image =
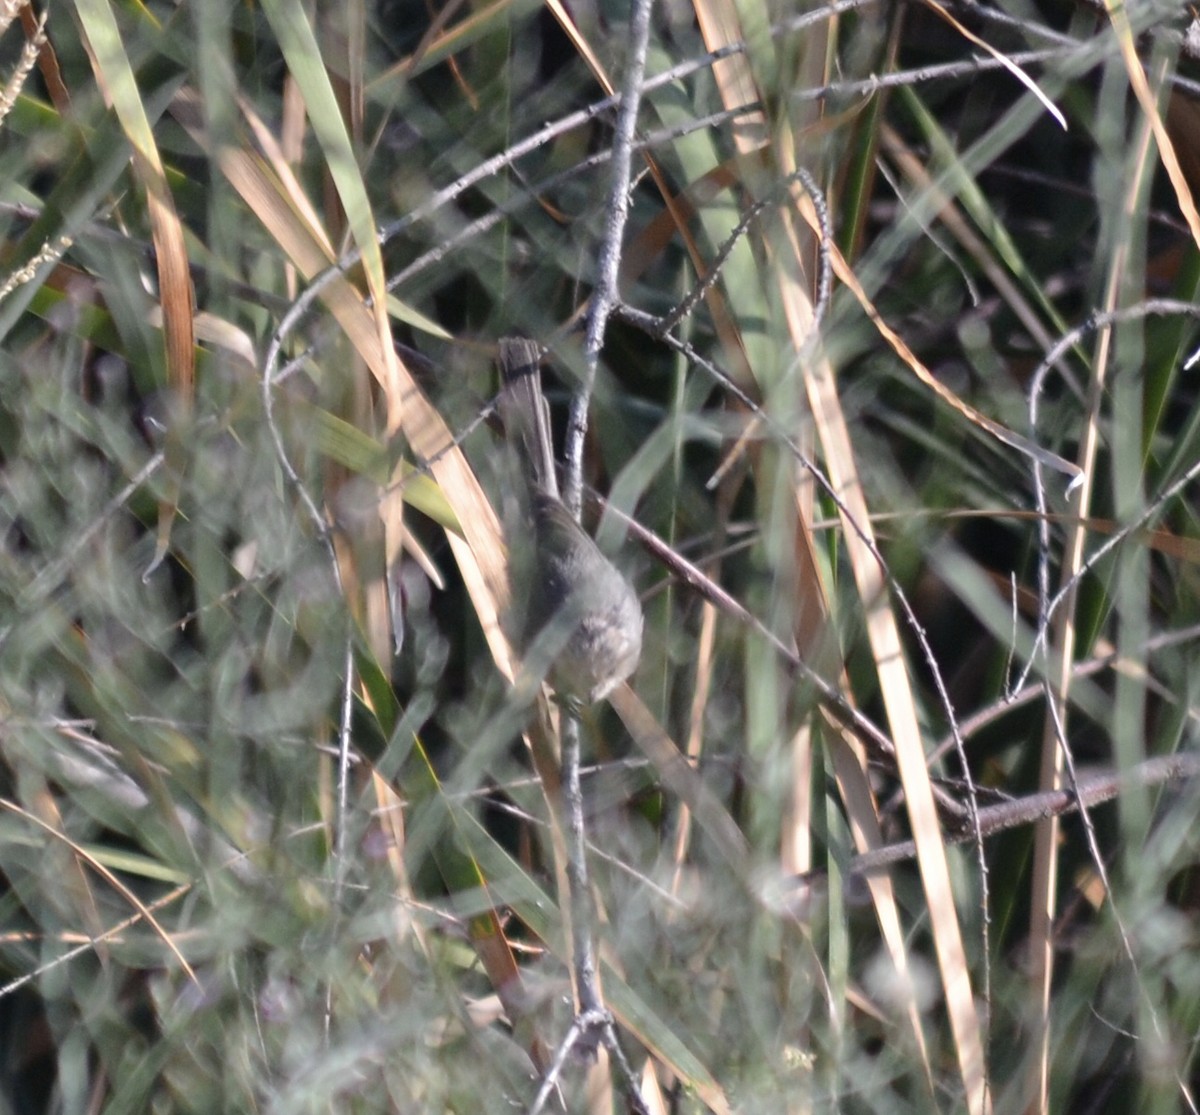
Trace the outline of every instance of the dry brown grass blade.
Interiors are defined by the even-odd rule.
[[[1038,1015],[1034,1059],[1031,1065],[1031,1111],[1048,1112],[1051,1064],[1049,1016],[1053,970],[1054,930],[1059,859],[1058,854],[1060,818],[1050,817],[1035,826],[1031,889],[1030,972]],[[1056,665],[1052,669],[1051,685],[1064,727],[1076,644],[1075,607],[1076,590],[1072,589],[1057,616],[1054,641]],[[1038,786],[1041,791],[1061,788],[1063,760],[1055,714],[1048,711],[1044,722]],[[1080,507],[1088,506],[1094,482],[1093,470],[1097,439],[1097,413],[1091,412],[1080,453],[1084,479],[1079,489]],[[1081,563],[1087,531],[1081,524],[1070,530],[1063,558],[1063,580],[1073,575]],[[1103,378],[1102,368],[1107,364],[1102,352],[1097,359],[1098,378]],[[1102,345],[1106,350],[1109,333],[1104,331]]]
[[[378,508],[384,536],[385,562],[359,572],[350,553],[344,552],[339,559],[345,584],[361,583],[361,590],[348,593],[353,607],[361,605],[364,625],[372,652],[380,662],[386,661],[394,644],[393,617],[385,578],[407,535],[403,520],[403,489],[393,484],[383,494]],[[335,258],[332,240],[292,171],[283,149],[249,104],[241,101],[244,117],[275,175],[275,186],[284,192],[293,212],[303,227],[303,234],[291,236],[291,240],[306,259],[310,259],[309,269],[299,268],[307,278],[333,263]],[[380,363],[368,366],[384,389],[388,428],[391,433],[400,416],[399,391],[395,383],[398,372],[388,354],[392,352],[388,332],[381,327],[377,306],[372,312],[373,327],[384,339],[379,347]],[[365,384],[360,382],[361,364],[355,363],[355,388],[363,408],[369,411],[371,403]],[[279,236],[291,223],[287,215],[281,215],[276,222]],[[270,206],[271,190],[262,190],[263,205]],[[290,254],[292,265],[300,267],[297,255]],[[309,250],[315,243],[322,261]]]
[[[392,484],[386,489],[380,502],[379,515],[383,527],[385,558],[382,569],[369,570],[366,576],[369,592],[365,605],[373,652],[380,661],[385,661],[389,649],[395,642],[395,617],[390,606],[386,577],[410,537],[403,520],[404,497],[401,485]],[[293,172],[283,148],[244,98],[239,100],[239,106],[258,143],[298,211],[303,214],[310,231],[327,249],[329,263],[334,260],[334,252],[331,240]],[[402,410],[399,368],[394,353],[384,297],[378,297],[373,307],[373,318],[380,337],[384,364],[380,370],[371,369],[385,391],[386,429],[390,435],[400,427]],[[355,31],[348,44],[350,81],[347,95],[351,132],[360,139],[363,96],[361,53],[361,11],[356,10],[351,22]],[[356,365],[356,387],[364,399],[369,398],[365,385],[358,382],[359,369]],[[293,134],[293,146],[299,146],[299,135]],[[296,129],[303,125],[303,116],[300,112]]]
[[[98,87],[115,110],[132,147],[132,163],[135,174],[145,188],[159,283],[159,295],[162,309],[168,379],[185,408],[190,409],[194,389],[195,345],[193,326],[194,298],[182,225],[175,208],[157,146],[137,94],[111,13],[105,4],[88,4],[84,26],[101,33],[101,47],[88,35],[84,40]]]
[[[797,644],[810,651],[819,645],[828,609],[813,543],[813,488],[808,478],[797,484],[796,518],[798,571],[797,598]],[[790,242],[791,255],[777,271],[789,317],[797,352],[802,349],[813,326],[812,298],[790,271],[811,260],[822,232],[813,214],[806,253],[793,227]],[[878,832],[877,806],[871,794],[861,792],[866,782],[855,776],[845,760],[844,744],[841,780],[844,801],[848,809],[859,814],[853,827],[858,840]],[[883,934],[897,972],[903,974],[908,970],[907,957],[894,895],[889,885],[871,890]],[[740,22],[733,8],[716,0],[705,0],[697,8],[710,50],[740,38]],[[736,55],[720,87],[727,108],[758,98],[747,58]],[[785,173],[795,171],[796,157],[790,134],[781,132],[769,153]],[[926,1079],[933,1079],[915,1000],[910,998],[909,1016]],[[826,52],[814,43],[806,55],[809,70],[813,71],[825,65]],[[804,737],[797,737],[797,781],[805,776]],[[805,843],[808,838],[793,831],[787,841],[794,848]],[[794,804],[793,828],[803,822],[799,798]],[[743,138],[738,141],[744,156],[752,152],[756,145]],[[813,273],[805,276],[810,286],[816,285]],[[773,254],[776,246],[766,241],[767,252]],[[812,120],[805,120],[805,127],[819,126]],[[848,476],[855,476],[851,457]],[[818,75],[810,72],[805,75],[816,80]]]
[[[499,623],[508,601],[507,560],[499,520],[447,425],[408,372],[407,367],[398,359],[394,361],[404,399],[403,428],[417,458],[433,461],[429,468],[462,528],[462,537],[450,531],[447,537],[497,665],[506,678],[514,677],[512,651]],[[227,147],[216,153],[223,173],[304,277],[311,278],[329,267],[328,244],[293,203],[289,190],[263,159],[247,149]],[[361,296],[346,279],[338,276],[323,290],[321,298],[373,373],[382,383],[388,373],[374,318]],[[177,115],[203,145],[204,139],[196,124],[190,97],[182,97],[176,106]]]
[[[829,602],[816,551],[812,526],[815,510],[814,480],[808,472],[800,472],[796,482],[795,500],[789,509],[793,562],[787,574],[786,590],[791,596],[790,607],[793,639],[799,656],[823,673],[832,670],[834,677],[841,670],[832,640],[828,638]],[[785,873],[800,874],[810,871],[813,827],[812,804],[813,765],[812,724],[806,720],[794,734],[791,743],[791,793],[780,836],[782,868]],[[797,439],[811,458],[812,428],[808,427]]]
[[[696,679],[689,719],[686,752],[689,762],[696,763],[702,753],[704,719],[712,676],[714,656],[717,610],[711,602],[706,601],[702,607],[700,632],[696,645]],[[690,810],[686,803],[681,805],[677,819],[673,851],[674,872],[670,891],[677,895],[689,847],[692,819]],[[719,572],[713,571],[714,580]]]
[[[648,1058],[641,1072],[640,1089],[643,1100],[651,1115],[669,1115],[668,1101],[659,1079],[659,1071],[656,1063],[652,1058]]]
[[[78,856],[71,856],[69,869],[65,864],[55,865],[66,870],[53,870],[58,899],[70,902],[73,908],[79,911],[86,928],[85,939],[96,941],[96,954],[102,965],[108,961],[108,949],[100,939],[103,933],[102,919],[84,865]],[[26,795],[33,809],[47,828],[54,831],[63,831],[63,820],[57,799],[44,784]]]
[[[1104,0],[1135,95],[1153,132],[1162,162],[1173,188],[1182,214],[1186,221],[1194,243],[1200,247],[1200,215],[1178,157],[1159,110],[1156,96],[1150,88],[1139,56],[1125,5],[1115,0]]]
[[[65,844],[80,861],[87,864],[122,896],[154,930],[194,984],[200,986],[199,980],[190,964],[180,951],[170,935],[154,916],[152,912],[116,875],[67,835],[26,810],[16,803],[0,797],[0,807],[30,822],[53,838]]]
[[[710,52],[744,41],[744,35],[736,6],[725,0],[693,0],[692,4],[705,45]],[[712,68],[724,108],[731,110],[759,102],[759,92],[748,60],[744,54],[737,53],[717,61]],[[742,156],[749,154],[762,147],[762,140],[756,137],[765,135],[765,118],[760,111],[746,118],[746,126],[734,130],[734,139]]]
[[[186,416],[192,409],[195,367],[194,298],[182,226],[167,187],[164,170],[155,150],[153,162],[135,153],[134,164],[146,185],[159,282],[159,294],[162,311],[168,379]],[[186,464],[186,452],[177,429],[167,433],[166,448],[168,469],[166,473],[167,495],[159,502],[156,547],[146,574],[159,566],[168,551],[172,526],[177,513],[182,474]]]
[[[792,599],[793,638],[802,657],[812,653],[821,642],[829,615],[828,601],[815,550],[812,528],[814,516],[814,487],[808,474],[798,475],[796,499],[791,509],[794,562],[787,587]],[[780,832],[781,870],[797,874],[810,870],[812,846],[812,728],[807,722],[794,733],[791,748],[791,789]],[[771,153],[764,142],[767,131],[765,114],[758,110],[745,117],[743,126],[733,130],[738,157],[712,170],[702,182],[689,184],[689,192],[718,186],[737,187],[750,171],[754,176],[769,167]],[[693,0],[693,7],[707,49],[714,50],[745,40],[739,8],[723,0]],[[729,110],[762,101],[749,59],[741,52],[716,62],[713,70],[723,105]],[[823,29],[812,33],[806,54],[811,68],[815,57],[822,54]],[[799,435],[803,443],[812,437],[807,430]],[[721,474],[725,475],[728,466],[723,464]]]
[[[512,0],[496,0],[482,7],[474,6],[468,16],[448,29],[444,26],[463,4],[458,0],[453,0],[442,9],[446,14],[437,18],[436,33],[423,38],[413,53],[401,59],[373,78],[367,85],[370,91],[382,89],[407,80],[412,72],[429,60],[449,60],[450,56],[469,45],[476,39],[479,33],[512,6]],[[455,72],[457,82],[457,68],[453,67]]]
[[[716,657],[716,636],[719,613],[713,601],[705,600],[701,614],[700,634],[697,640],[695,681],[688,724],[686,753],[690,763],[697,763],[703,750],[705,720]],[[692,821],[690,809],[683,803],[677,820],[673,850],[674,868],[671,891],[677,894],[687,857]],[[718,493],[715,520],[719,528],[713,548],[719,551],[741,485],[731,480],[723,485]],[[721,565],[719,561],[708,572],[715,583],[721,580]]]
[[[609,1115],[618,1110],[610,1054],[602,1044],[597,1051],[597,1055],[586,1071],[583,1093],[583,1110],[589,1115]]]
[[[63,79],[56,52],[48,38],[44,37],[38,48],[38,67],[51,102],[59,115],[66,115],[70,108],[70,98],[68,90]],[[45,22],[45,13],[40,17],[35,14],[32,3],[27,3],[22,8],[20,14],[23,29],[28,41],[34,41],[36,28]]]
[[[735,184],[736,176],[728,164],[721,164],[687,185],[684,190],[675,195],[673,205],[657,213],[633,234],[622,255],[621,266],[622,283],[634,283],[660,258],[662,253],[678,234],[678,223],[680,219],[691,222],[702,207]]]
[[[521,1044],[528,1051],[538,1073],[544,1073],[550,1063],[550,1054],[536,1030],[536,1019],[531,1015],[529,998],[526,992],[522,970],[518,964],[495,911],[496,907],[492,904],[492,908],[471,918],[468,929],[471,942],[482,963],[491,985],[495,990]]]
[[[989,1111],[980,1019],[975,1007],[966,955],[950,880],[947,857],[926,763],[917,712],[896,618],[891,608],[885,580],[874,552],[868,509],[859,479],[853,450],[830,364],[819,356],[804,369],[809,402],[832,484],[844,503],[843,536],[859,596],[866,614],[866,626],[887,713],[926,896],[948,1014],[954,1036],[969,1112]],[[797,351],[802,349],[812,328],[812,306],[789,270],[789,259],[780,255],[779,282],[784,309]],[[905,962],[893,958],[902,972]],[[868,814],[859,821],[869,825]]]
[[[465,6],[465,0],[450,0],[435,11],[432,4],[427,5],[430,22],[415,50],[412,54],[391,69],[389,83],[406,81],[414,68],[420,64],[430,50],[444,41],[445,29],[450,20]],[[475,108],[473,91],[468,92],[460,81],[460,88],[464,88],[464,94]],[[469,20],[477,19],[480,13],[473,13]],[[460,76],[455,67],[455,77],[457,82]]]
[[[166,374],[181,412],[176,418],[185,418],[192,410],[195,372],[194,297],[183,230],[167,182],[164,167],[112,12],[105,0],[77,0],[77,9],[84,32],[84,42],[98,87],[112,106],[131,145],[133,172],[145,189],[157,272],[164,331]],[[172,422],[166,439],[168,493],[160,500],[156,549],[145,576],[159,566],[168,549],[186,457],[177,420]]]
[[[163,313],[167,364],[169,380],[189,410],[194,392],[195,340],[193,320],[194,298],[182,225],[167,187],[164,170],[155,153],[154,159],[134,158],[146,185]]]
[[[834,272],[838,279],[852,291],[863,310],[895,353],[914,373],[918,379],[969,422],[982,429],[994,438],[1047,468],[1076,480],[1081,473],[1077,466],[988,417],[961,399],[949,388],[938,380],[883,317],[874,305],[836,244],[829,244],[829,250]],[[798,208],[812,229],[819,232],[819,226],[810,200],[804,194],[797,199]]]
[[[878,804],[871,788],[866,757],[858,740],[826,712],[829,747],[840,795],[845,805],[855,846],[860,853],[882,847],[885,842],[879,822]],[[932,1096],[935,1085],[918,1004],[908,964],[908,955],[891,877],[884,871],[865,876],[880,925],[880,929],[904,991],[906,1009],[918,1056]]]
[[[820,644],[828,610],[813,541],[813,489],[808,478],[798,481],[796,507],[797,601],[797,644],[809,652]],[[879,839],[877,806],[861,773],[857,773],[843,742],[833,744],[841,756],[839,781],[847,809],[856,816],[853,826],[856,840]],[[871,891],[884,938],[897,972],[904,976],[908,972],[907,957],[897,906],[889,883]],[[710,50],[740,38],[740,23],[733,9],[727,4],[706,0],[695,5]],[[747,59],[739,54],[732,59],[719,83],[726,108],[757,100],[757,91]],[[800,350],[812,325],[812,298],[802,290],[800,282],[781,277],[786,299],[791,299],[805,321],[803,328],[794,331],[794,342]],[[804,859],[808,835],[797,830],[806,824],[802,796],[794,798],[790,832],[784,834],[787,858]],[[910,992],[908,1014],[926,1080],[933,1079],[915,998]],[[796,783],[809,781],[804,735],[799,735],[794,750]],[[771,152],[786,170],[795,168],[795,156],[785,136]],[[793,266],[814,254],[811,238],[807,257],[793,233]],[[823,65],[824,53],[815,47],[807,55],[810,68]],[[744,135],[738,138],[743,158],[758,147]],[[811,235],[819,237],[821,233],[814,220]]]
[[[970,1112],[987,1110],[982,1040],[949,873],[945,846],[925,762],[917,712],[895,616],[890,609],[884,578],[872,551],[850,521],[845,522],[843,535],[860,598],[866,611],[867,631],[881,686],[924,885],[944,991]],[[859,484],[848,432],[833,389],[831,369],[826,366],[809,374],[810,398],[825,454],[831,481],[847,507],[847,519],[858,523],[858,529],[869,531],[867,507]]]
[[[1077,457],[1082,479],[1078,487],[1079,517],[1068,532],[1061,567],[1062,583],[1072,585],[1055,619],[1053,644],[1054,660],[1049,668],[1051,692],[1044,720],[1038,791],[1056,790],[1062,787],[1069,698],[1078,633],[1074,617],[1079,583],[1074,579],[1082,564],[1087,537],[1086,517],[1098,479],[1094,471],[1102,438],[1101,417],[1114,340],[1111,327],[1098,331],[1085,425]],[[1059,818],[1051,817],[1035,826],[1031,891],[1030,968],[1038,1012],[1034,1059],[1031,1064],[1031,1111],[1048,1112],[1051,1065],[1050,1005],[1054,963],[1054,932],[1059,864]],[[1125,280],[1130,247],[1128,238],[1120,238],[1109,264],[1102,309],[1109,312],[1119,305]],[[1139,138],[1141,163],[1151,158],[1151,137],[1161,142],[1162,123],[1152,102]],[[1133,174],[1125,199],[1125,213],[1136,212],[1142,174]],[[1144,87],[1145,78],[1135,57],[1133,63]]]
[[[607,95],[612,96],[616,91],[602,64],[591,48],[585,37],[581,34],[572,17],[560,0],[544,0],[545,5],[551,12],[569,40],[583,59],[592,73]]]
[[[812,723],[806,719],[793,735],[790,746],[791,759],[791,793],[782,824],[780,859],[782,872],[787,877],[801,877],[813,869],[814,794],[813,788],[814,736]]]
[[[934,0],[923,0],[927,6],[956,30],[959,34],[997,60],[1003,66],[1040,101],[1065,131],[1067,125],[1065,119],[1060,111],[1040,89],[1030,76],[1003,53],[965,27],[949,12]]]
[[[371,785],[377,804],[375,819],[385,836],[386,856],[395,881],[396,941],[401,943],[411,934],[425,954],[429,956],[429,948],[425,930],[420,920],[404,916],[414,898],[405,860],[406,834],[404,822],[405,805],[395,790],[373,767],[371,773]]]
[[[86,947],[94,949],[112,942],[120,942],[125,931],[143,920],[143,913],[136,912],[94,936],[66,932],[51,938],[66,944],[76,944],[76,948],[54,958],[0,986],[0,999],[6,998],[23,986],[41,977],[72,958]],[[192,883],[184,883],[149,904],[146,909],[151,912],[159,911],[189,893],[192,888]],[[0,941],[7,943],[19,943],[45,939],[44,934],[8,933],[0,935]]]
[[[300,147],[301,137],[294,134],[294,125],[291,131],[285,130],[286,140],[279,141],[247,100],[239,98],[238,105],[259,149],[268,162],[285,192],[289,202],[304,221],[308,234],[318,241],[328,262],[332,263],[337,255],[315,208],[292,170],[292,164],[299,156],[299,151],[294,155],[289,154],[291,147]],[[303,120],[302,102],[297,102],[297,111],[301,125]]]

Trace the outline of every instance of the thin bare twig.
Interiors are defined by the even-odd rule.
[[[1041,682],[1037,681],[1007,694],[960,722],[960,729],[963,739],[967,740],[1016,709],[1035,701],[1044,691]],[[1141,647],[1141,655],[1146,656],[1165,648],[1200,639],[1200,623],[1175,631],[1164,632],[1147,640]],[[1117,665],[1122,657],[1117,651],[1074,663],[1072,670],[1073,677],[1087,677]],[[929,753],[928,761],[931,766],[941,759],[953,746],[953,739],[946,737],[938,742]]]
[[[1089,556],[1052,597],[1049,590],[1050,519],[1043,472],[1035,461],[1033,481],[1041,535],[1037,578],[1040,593],[1045,592],[1045,614],[1040,616],[1034,642],[1027,663],[1012,688],[1019,689],[1025,685],[1037,654],[1047,643],[1049,622],[1072,590],[1109,554],[1158,515],[1166,505],[1200,474],[1200,462],[1196,463],[1163,490],[1125,527],[1115,532]],[[1153,299],[1117,310],[1094,314],[1085,322],[1065,334],[1046,355],[1030,379],[1029,412],[1031,429],[1036,432],[1042,393],[1050,371],[1067,350],[1099,328],[1155,316],[1187,316],[1200,319],[1200,305],[1169,299]]]
[[[164,463],[165,453],[160,450],[154,454],[120,491],[113,497],[76,538],[66,545],[57,559],[42,570],[24,592],[22,598],[22,605],[31,606],[40,603],[55,587],[79,553],[95,535],[108,519],[112,517]]]
[[[1150,503],[1130,526],[1116,533],[1070,575],[1052,600],[1049,592],[1050,536],[1044,480],[1039,462],[1035,461],[1033,473],[1039,516],[1038,594],[1039,620],[1034,650],[1021,678],[1026,677],[1036,657],[1039,643],[1049,651],[1049,620],[1065,601],[1071,608],[1084,573],[1154,515],[1200,471],[1200,461]],[[1079,798],[1079,809],[1090,856],[1101,881],[1122,946],[1156,1034],[1165,1037],[1157,1006],[1146,990],[1138,960],[1120,908],[1115,899],[1086,802],[1079,793],[1079,783],[1073,752],[1066,735],[1063,710],[1048,679],[1045,683],[1047,713],[1051,719],[1057,748],[1068,774],[1068,784]],[[1143,319],[1151,314],[1200,316],[1200,307],[1171,300],[1148,300],[1133,306],[1095,313],[1088,321],[1062,338],[1039,367],[1031,382],[1029,408],[1031,426],[1036,427],[1039,402],[1053,358],[1064,353],[1067,346],[1093,331],[1110,330],[1115,324]],[[1198,1110],[1187,1085],[1176,1072],[1176,1080],[1190,1111]]]
[[[756,632],[770,644],[790,669],[806,679],[820,695],[822,700],[837,720],[853,732],[878,757],[889,759],[894,756],[894,746],[888,736],[864,714],[846,700],[837,688],[813,669],[794,648],[789,646],[760,619],[695,565],[657,535],[615,506],[606,503],[606,511],[623,524],[634,539],[676,576],[722,612]]]
[[[296,492],[325,551],[338,595],[344,596],[344,587],[331,532],[317,505],[291,461],[274,415],[274,389],[273,374],[283,337],[282,325],[272,340],[271,352],[264,364],[261,385],[264,415],[278,462],[289,484]],[[343,680],[339,732],[337,787],[337,801],[335,809],[335,906],[339,908],[344,888],[347,865],[346,855],[348,818],[348,786],[350,762],[351,728],[355,675],[353,651],[353,630],[348,630],[345,637]],[[332,1025],[332,984],[327,989],[324,1017],[324,1033],[328,1041]]]
[[[569,511],[578,518],[581,502],[583,445],[587,427],[589,408],[609,317],[619,300],[619,269],[630,202],[630,174],[648,45],[652,0],[636,0],[629,30],[629,54],[612,147],[611,187],[605,213],[605,227],[599,253],[596,284],[591,297],[585,328],[583,381],[573,396],[569,413],[564,450],[565,474],[563,500]]]
[[[635,0],[629,30],[629,54],[617,117],[612,156],[612,181],[594,291],[587,320],[584,381],[572,399],[566,437],[563,500],[569,512],[578,518],[581,504],[583,441],[587,424],[587,414],[609,317],[619,298],[618,274],[629,205],[630,172],[648,45],[652,0]],[[572,712],[563,719],[563,799],[567,817],[567,873],[571,914],[574,975],[579,1014],[571,1031],[582,1030],[569,1044],[585,1041],[594,1032],[608,1050],[634,1110],[646,1113],[636,1078],[624,1056],[612,1020],[603,1003],[596,971],[596,954],[592,934],[592,910],[588,879],[586,831],[581,780],[581,732],[578,716]],[[550,1073],[542,1091],[549,1095]]]
[[[917,640],[934,681],[940,704],[947,717],[972,802],[974,787],[955,712],[938,665],[925,633],[902,588],[896,580],[878,547],[866,532],[856,522],[832,484],[819,467],[810,460],[792,436],[776,422],[730,377],[686,342],[669,333],[660,332],[660,319],[625,306],[620,306],[616,312],[631,324],[644,329],[708,373],[763,423],[786,447],[798,464],[809,472],[834,505],[854,527],[878,564],[886,582],[899,603],[907,625]]]
[[[607,1010],[593,1010],[579,1013],[557,1050],[532,1104],[528,1109],[527,1115],[539,1115],[555,1090],[570,1055],[576,1047],[591,1042],[594,1031],[600,1031],[607,1047],[616,1046],[615,1059],[625,1080],[636,1085],[636,1078],[616,1042],[612,1018]],[[649,1115],[648,1109],[635,1085],[628,1094],[631,1109],[639,1115]]]
[[[1113,800],[1128,786],[1152,787],[1170,782],[1181,782],[1200,775],[1200,755],[1192,752],[1146,760],[1124,772],[1114,772],[1077,779],[1075,791],[1067,788],[1036,793],[994,805],[981,807],[979,811],[980,830],[985,838],[1016,827],[1057,816],[1063,816]],[[916,858],[915,843],[909,839],[855,856],[848,865],[853,872],[864,874]],[[966,828],[946,833],[946,843],[957,844],[972,840],[975,834]]]

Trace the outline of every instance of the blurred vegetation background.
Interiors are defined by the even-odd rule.
[[[830,5],[664,0],[653,11],[619,291],[591,407],[583,470],[610,509],[585,516],[640,589],[647,621],[642,663],[630,686],[584,714],[584,792],[601,985],[648,1112],[1192,1111],[1200,1014],[1195,717],[1200,396],[1194,387],[1200,125],[1196,24],[1181,5],[838,0]],[[0,201],[0,1112],[463,1112],[528,1110],[574,1017],[553,706],[514,687],[503,619],[510,476],[492,406],[496,339],[521,332],[548,346],[548,390],[561,437],[608,208],[614,97],[629,63],[629,9],[618,3],[221,2],[3,4]],[[620,1073],[606,1059],[564,1066],[546,1110],[628,1110]],[[709,579],[639,544],[623,512]],[[858,856],[911,838],[915,846],[884,871]]]

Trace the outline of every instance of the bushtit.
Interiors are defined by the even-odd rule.
[[[542,666],[560,696],[587,703],[603,698],[632,673],[639,659],[644,619],[634,590],[569,513],[559,497],[547,404],[541,390],[537,344],[522,338],[501,339],[498,360],[503,384],[499,407],[509,437],[520,442],[531,482],[530,502],[534,528],[532,554],[521,560],[519,539],[510,547],[517,615],[515,636],[528,664],[535,670]]]

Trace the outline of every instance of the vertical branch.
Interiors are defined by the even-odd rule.
[[[619,298],[618,279],[624,230],[628,215],[630,170],[647,53],[650,17],[653,0],[635,0],[629,34],[630,52],[618,110],[612,157],[612,182],[606,213],[605,229],[599,255],[596,286],[593,292],[586,325],[584,381],[572,399],[565,441],[566,472],[563,499],[570,512],[578,518],[581,504],[583,443],[587,427],[587,415],[608,319]]]
[[[585,1014],[604,1010],[598,983],[591,930],[592,918],[589,876],[586,855],[586,829],[580,772],[581,746],[580,720],[573,712],[562,720],[563,770],[563,800],[566,813],[567,847],[567,875],[570,893],[572,932],[572,960],[575,976],[578,1011]]]
[[[581,505],[583,444],[587,426],[587,414],[608,319],[619,298],[618,281],[623,236],[628,214],[630,168],[643,81],[653,0],[634,0],[629,35],[629,57],[617,119],[612,162],[612,181],[594,291],[587,321],[584,382],[572,400],[566,434],[564,504],[577,519]],[[567,867],[572,928],[572,956],[580,1022],[609,1049],[634,1111],[645,1112],[636,1077],[622,1053],[611,1018],[603,1004],[597,977],[586,854],[586,834],[580,773],[580,725],[578,715],[572,711],[563,721],[563,774],[564,804],[567,814]]]

